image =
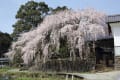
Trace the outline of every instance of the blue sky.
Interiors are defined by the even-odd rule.
[[[114,14],[120,14],[120,0],[33,0],[36,1],[42,1],[46,2],[49,6],[54,8],[58,6],[64,6],[64,5],[68,7],[69,8],[76,9],[74,10],[89,8],[93,8],[99,11],[101,11],[109,15]],[[0,31],[10,33],[14,32],[13,31],[12,25],[16,22],[15,16],[17,12],[18,8],[19,10],[20,5],[25,3],[29,0],[0,0],[1,1],[0,4]]]

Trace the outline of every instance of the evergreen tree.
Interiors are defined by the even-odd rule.
[[[52,13],[55,13],[61,11],[68,10],[67,6],[63,6],[63,7],[58,6],[57,8],[53,9],[52,8]]]
[[[18,39],[16,38],[18,37],[20,33],[27,32],[33,28],[37,27],[38,23],[41,23],[45,15],[47,15],[50,10],[50,9],[46,3],[42,2],[28,1],[26,4],[22,5],[21,6],[18,11],[16,15],[17,22],[13,25],[14,30],[12,35],[14,39]]]
[[[11,44],[12,40],[12,39],[9,34],[0,32],[0,57],[3,57],[4,56],[4,52],[5,54],[8,50]]]

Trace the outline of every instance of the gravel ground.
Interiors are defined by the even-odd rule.
[[[73,74],[78,75],[82,77],[86,80],[120,80],[120,71],[111,71],[111,72],[97,73],[82,73],[84,74],[79,73],[75,73]]]

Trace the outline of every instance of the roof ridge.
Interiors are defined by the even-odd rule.
[[[112,15],[108,15],[108,17],[113,17],[120,16],[120,14],[116,14]]]

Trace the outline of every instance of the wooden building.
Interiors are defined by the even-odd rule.
[[[113,16],[108,16],[107,21],[107,22],[109,29],[110,34],[112,34],[114,38],[114,53],[115,57],[114,55],[115,61],[114,67],[116,70],[120,70],[120,15],[111,15]]]

